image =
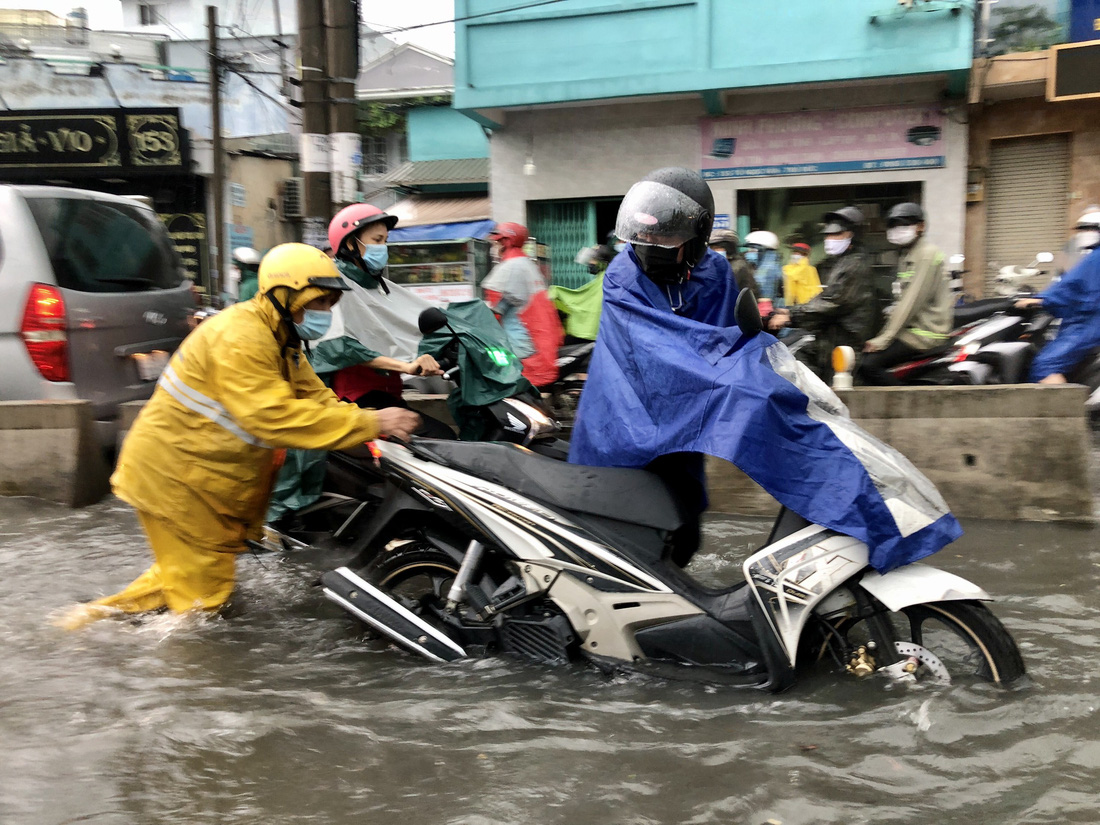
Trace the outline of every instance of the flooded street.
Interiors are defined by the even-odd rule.
[[[227,617],[104,622],[71,634],[48,625],[50,616],[72,602],[119,590],[147,565],[147,552],[132,510],[113,498],[80,512],[29,499],[0,499],[0,823],[7,825],[198,823],[248,824],[495,823],[784,823],[1095,823],[1100,775],[1100,608],[1100,555],[1096,528],[966,521],[967,536],[929,561],[976,582],[998,598],[993,608],[1020,644],[1031,677],[1010,690],[963,681],[947,686],[901,686],[822,674],[779,696],[633,677],[608,677],[580,666],[556,669],[497,658],[436,667],[370,640],[314,587],[318,561],[303,555],[240,559],[238,594]],[[707,548],[694,565],[708,579],[729,579],[767,525],[758,519],[711,521]]]

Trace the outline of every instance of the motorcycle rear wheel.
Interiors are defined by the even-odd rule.
[[[946,601],[914,605],[884,615],[890,622],[899,641],[911,642],[928,650],[944,664],[953,679],[974,677],[997,684],[1009,684],[1025,674],[1025,666],[1015,641],[1002,624],[983,603],[975,601]],[[870,633],[865,620],[849,619],[834,626],[843,637],[851,650],[870,640]]]

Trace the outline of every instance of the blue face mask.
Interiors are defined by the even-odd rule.
[[[366,267],[373,272],[380,272],[387,266],[388,260],[388,247],[384,244],[372,244],[360,246],[362,251],[361,256]]]
[[[751,263],[757,263],[759,255],[758,251],[754,249],[750,249],[745,252],[744,255],[745,260]]]
[[[331,326],[333,314],[329,311],[305,309],[302,322],[294,324],[295,328],[302,340],[316,340],[324,336]]]

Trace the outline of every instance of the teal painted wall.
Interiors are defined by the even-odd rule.
[[[482,17],[495,10],[516,7],[514,0],[456,0],[455,108],[464,109],[530,105],[569,101],[946,72],[967,72],[972,58],[974,0],[929,0],[902,14],[896,0],[660,0],[572,0]]]
[[[411,109],[408,113],[407,135],[409,160],[416,161],[474,158],[487,158],[489,154],[488,140],[481,126],[460,112],[448,107],[423,107]]]

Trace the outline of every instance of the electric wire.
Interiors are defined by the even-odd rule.
[[[487,17],[491,16],[564,2],[564,0],[538,0],[537,2],[470,15],[429,23],[417,24],[409,26],[391,28],[384,30],[376,29],[376,24],[361,20],[374,30],[367,36],[384,36],[389,34],[406,32],[431,27]]]

